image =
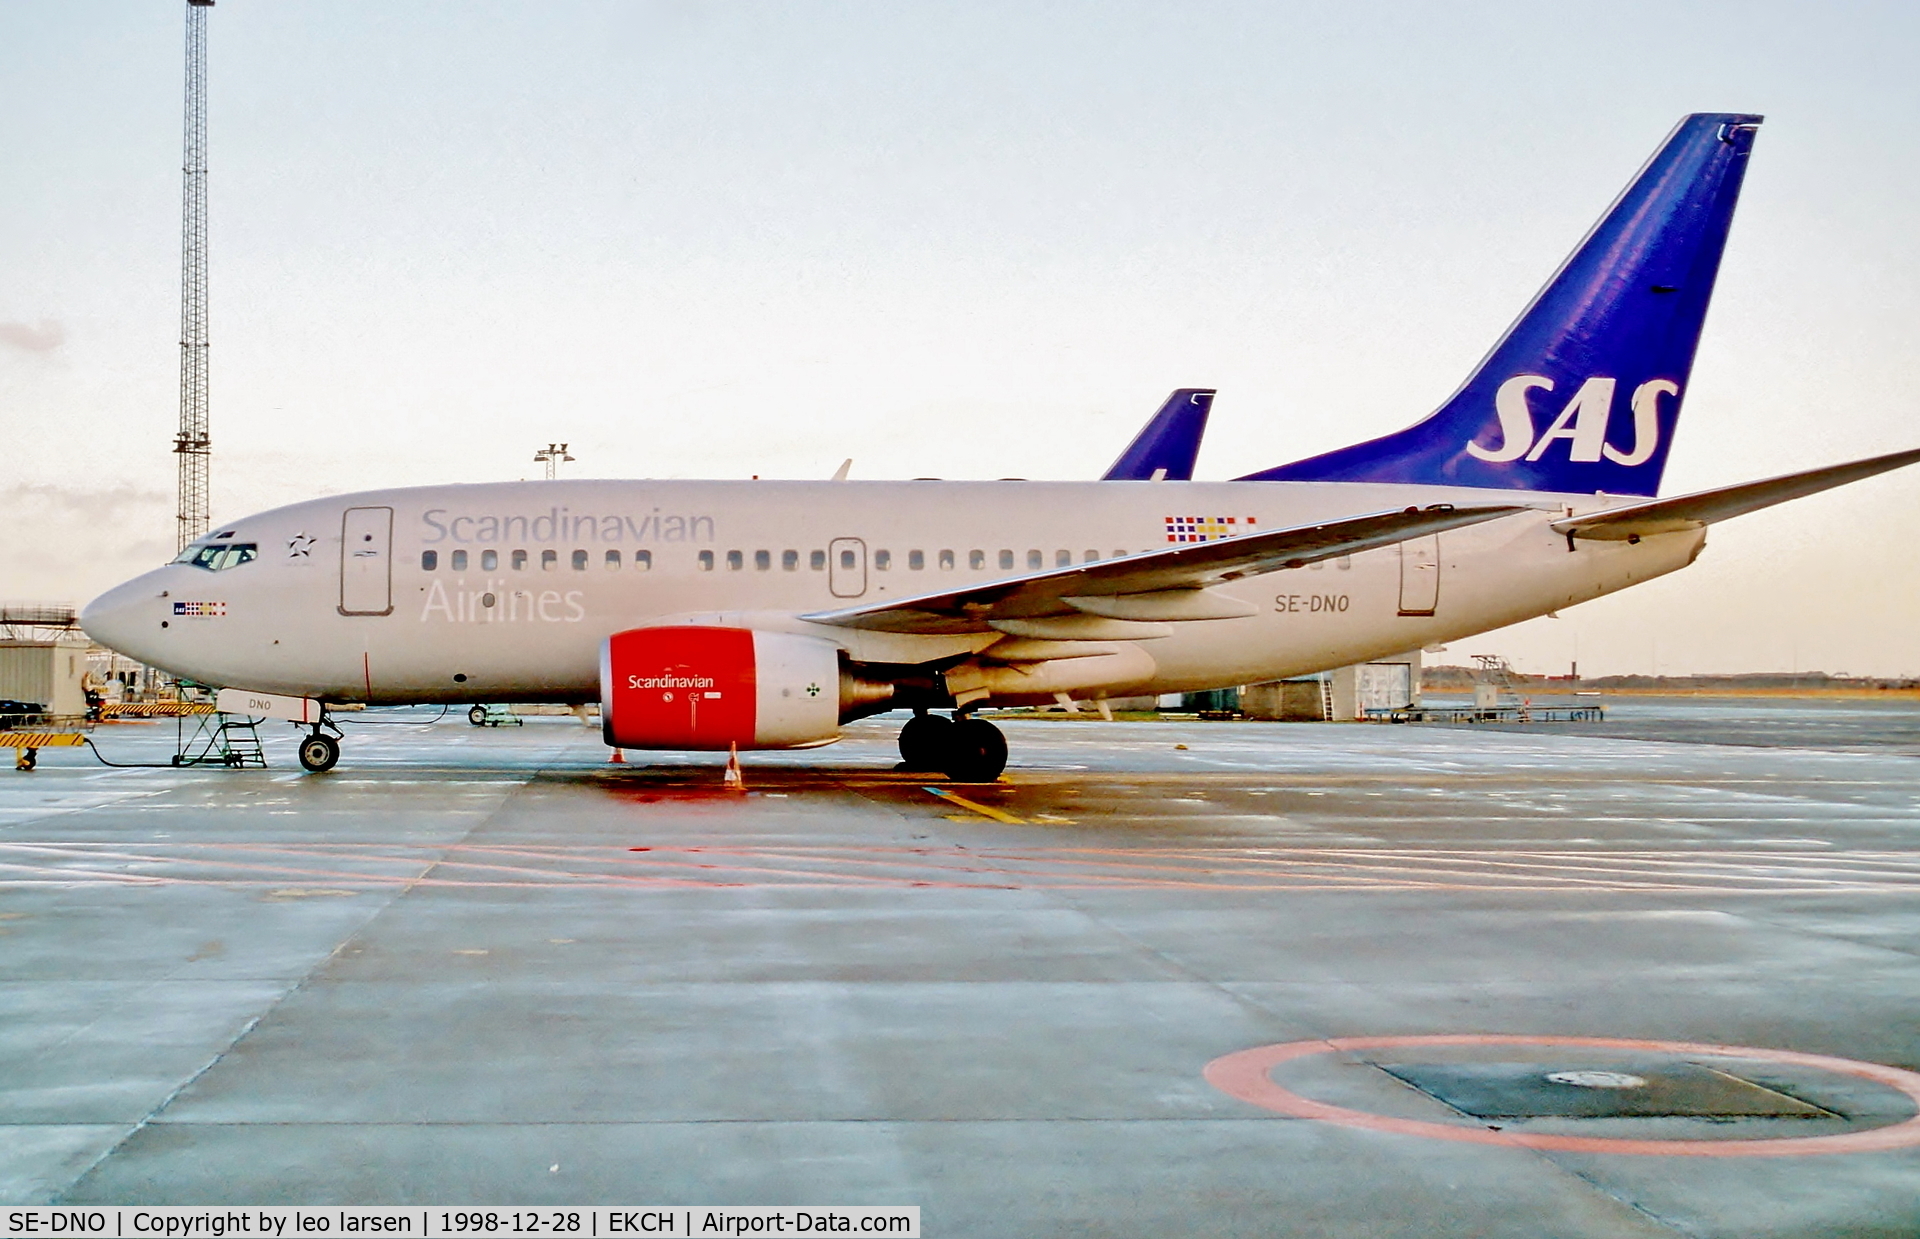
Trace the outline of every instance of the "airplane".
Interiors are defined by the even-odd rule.
[[[1761,116],[1704,112],[1685,117],[1465,383],[1432,416],[1393,434],[1224,482],[562,480],[386,489],[298,503],[219,526],[168,564],[108,591],[85,608],[80,623],[99,642],[218,691],[218,709],[302,724],[301,765],[317,774],[338,762],[340,733],[328,705],[599,700],[605,743],[624,750],[803,749],[835,742],[846,722],[896,708],[913,711],[899,736],[903,764],[965,782],[995,780],[1007,764],[1006,740],[980,708],[1206,689],[1293,677],[1476,634],[1561,609],[1686,567],[1701,553],[1711,523],[1920,461],[1912,450],[1673,498],[1656,498],[1729,227]]]

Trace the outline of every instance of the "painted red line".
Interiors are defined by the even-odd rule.
[[[1823,1136],[1744,1140],[1651,1140],[1589,1137],[1490,1129],[1392,1117],[1344,1108],[1310,1099],[1272,1081],[1269,1072],[1284,1062],[1323,1054],[1410,1048],[1536,1046],[1608,1049],[1759,1060],[1809,1068],[1866,1079],[1895,1089],[1920,1104],[1920,1074],[1857,1060],[1785,1050],[1657,1040],[1511,1035],[1454,1034],[1448,1035],[1347,1038],[1274,1044],[1231,1053],[1209,1062],[1203,1073],[1208,1082],[1230,1096],[1279,1113],[1362,1129],[1460,1142],[1550,1151],[1698,1157],[1782,1157],[1882,1151],[1920,1145],[1920,1114],[1896,1124],[1862,1131]]]

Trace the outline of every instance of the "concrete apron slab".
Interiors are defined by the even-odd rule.
[[[1199,1073],[1214,1057],[1301,1038],[1461,1031],[1651,1037],[1792,1048],[1899,1064],[1919,1058],[1908,1017],[1920,987],[1908,926],[1920,917],[1919,770],[1886,752],[1779,754],[1704,743],[1335,727],[1058,723],[1011,726],[1017,763],[1007,784],[964,793],[999,816],[956,807],[892,771],[891,728],[866,724],[838,750],[748,758],[748,795],[721,792],[717,758],[671,756],[610,771],[593,736],[573,723],[536,720],[514,731],[446,724],[353,734],[339,778],[231,771],[90,802],[58,789],[94,772],[43,762],[58,805],[1,819],[0,925],[0,1192],[12,1199],[139,1202],[334,1201],[920,1203],[930,1233],[1647,1235],[1886,1232],[1920,1223],[1920,1160],[1905,1152],[1776,1161],[1763,1168],[1466,1146],[1272,1115],[1209,1088]],[[1420,1088],[1376,1064],[1324,1068],[1326,1096],[1453,1122],[1471,1114],[1459,1063],[1425,1057],[1385,1065],[1429,1072]],[[1533,1117],[1559,1123],[1886,1123],[1905,1117],[1896,1100],[1829,1093],[1752,1068],[1733,1073],[1745,1086],[1843,1117]],[[1658,1065],[1581,1060],[1586,1070]]]

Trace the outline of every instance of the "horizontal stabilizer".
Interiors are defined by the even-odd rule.
[[[1171,623],[1221,617],[1221,607],[1197,607],[1184,616],[1166,602],[1168,590],[1203,590],[1218,584],[1360,552],[1487,521],[1529,509],[1522,505],[1505,504],[1468,507],[1439,506],[1378,513],[1327,523],[1183,545],[1110,560],[989,581],[954,590],[802,615],[801,620],[852,628],[918,634],[985,633],[999,627],[994,621],[1079,614],[1090,617],[1089,599],[1151,594],[1155,617]]]
[[[1920,449],[1901,452],[1740,485],[1648,502],[1553,522],[1552,529],[1562,534],[1588,539],[1625,540],[1693,529],[1920,462]]]

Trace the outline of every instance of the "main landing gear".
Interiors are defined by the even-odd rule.
[[[899,737],[902,770],[917,772],[939,772],[956,782],[982,783],[997,780],[1007,764],[1006,739],[997,727],[983,719],[964,716],[954,718],[918,712],[904,726]]]
[[[340,757],[340,731],[323,710],[320,720],[314,723],[310,734],[301,740],[297,750],[298,759],[305,770],[311,773],[322,773],[333,769]]]

